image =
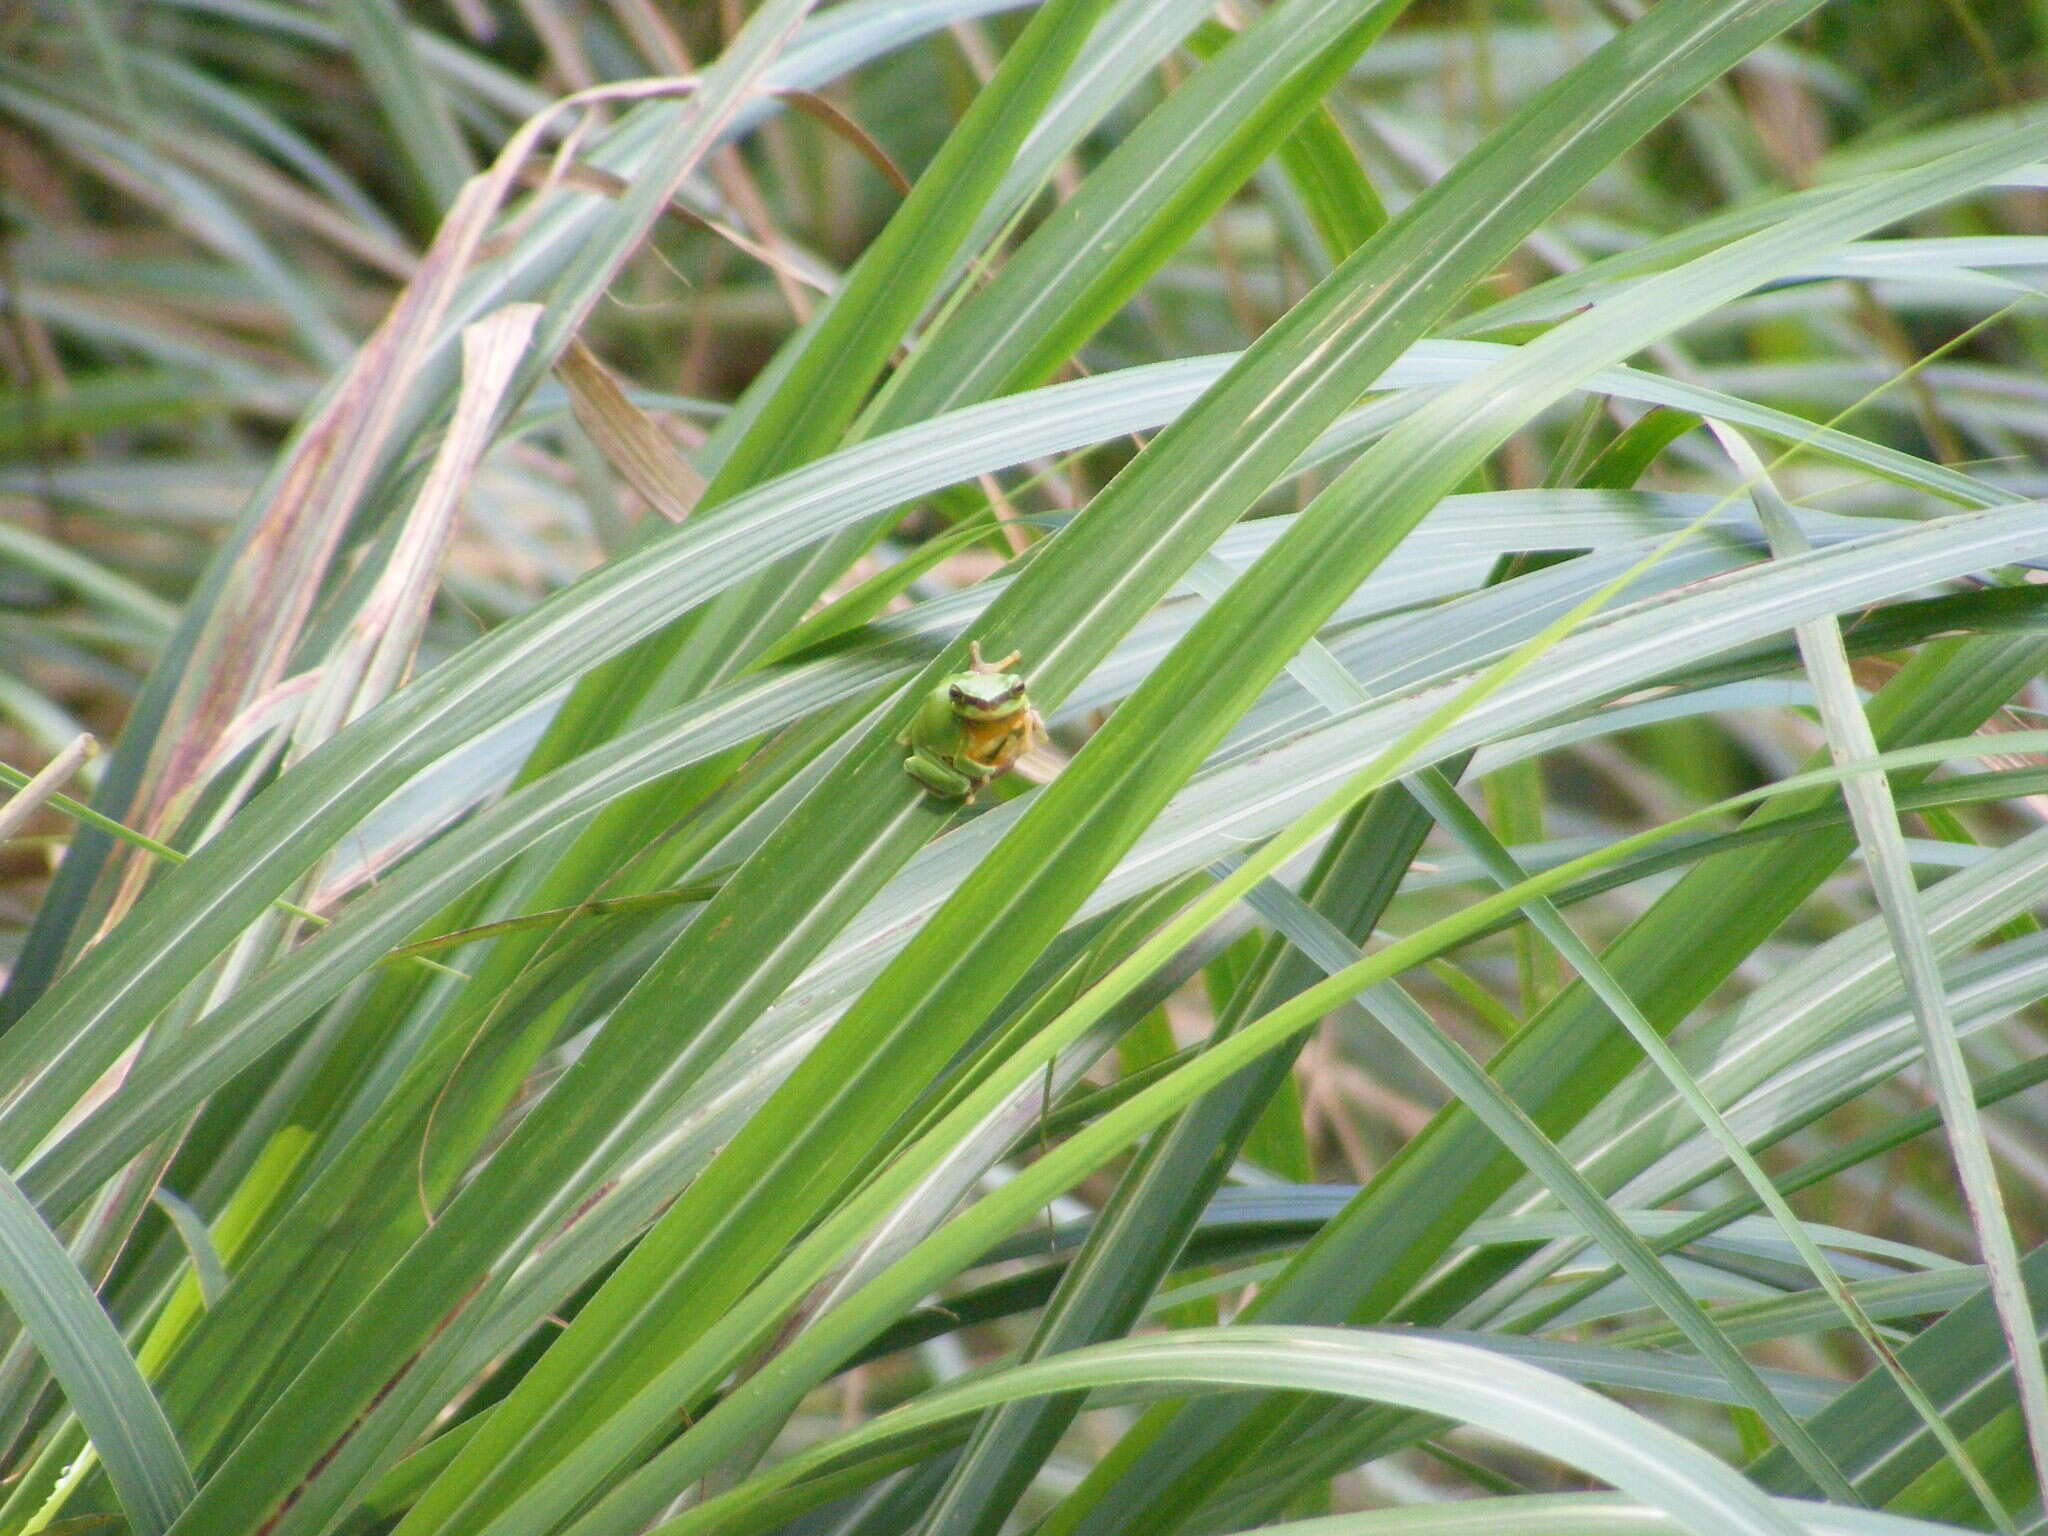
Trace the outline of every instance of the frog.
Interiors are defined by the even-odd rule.
[[[1013,669],[1022,657],[1016,651],[996,662],[985,661],[977,641],[970,645],[971,669],[948,676],[931,689],[897,742],[911,750],[903,765],[906,773],[934,797],[972,804],[979,789],[1014,767],[1021,755],[1047,739],[1043,718],[1029,700],[1025,679]]]

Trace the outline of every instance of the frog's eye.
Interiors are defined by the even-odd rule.
[[[1010,699],[1017,699],[1023,697],[1025,690],[1025,685],[1022,679],[1018,679],[1007,691],[1006,697]]]
[[[957,705],[966,705],[971,702],[967,694],[962,688],[955,686],[949,690],[952,702]]]

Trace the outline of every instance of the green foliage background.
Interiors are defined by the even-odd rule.
[[[1,16],[0,754],[16,796],[0,813],[0,1535],[375,1536],[1569,1532],[1848,1533],[2048,1529],[2048,1158],[2045,1153],[2048,440],[2048,7],[1977,0],[774,0],[668,6],[649,0],[29,0]],[[1054,740],[968,806],[923,794],[895,737],[970,648],[1017,652]]]

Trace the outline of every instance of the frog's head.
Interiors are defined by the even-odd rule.
[[[971,645],[971,670],[950,679],[949,696],[955,713],[965,719],[985,721],[1006,719],[1029,707],[1026,697],[1026,685],[1022,676],[1009,670],[1021,657],[1014,651],[993,664],[981,656],[978,641]]]
[[[999,671],[959,674],[949,683],[949,698],[956,714],[970,720],[998,720],[1013,715],[1025,707],[1026,686],[1023,678],[1017,674]]]

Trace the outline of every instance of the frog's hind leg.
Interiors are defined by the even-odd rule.
[[[963,799],[972,804],[976,781],[921,754],[913,754],[904,761],[905,773],[930,793],[944,799]]]

